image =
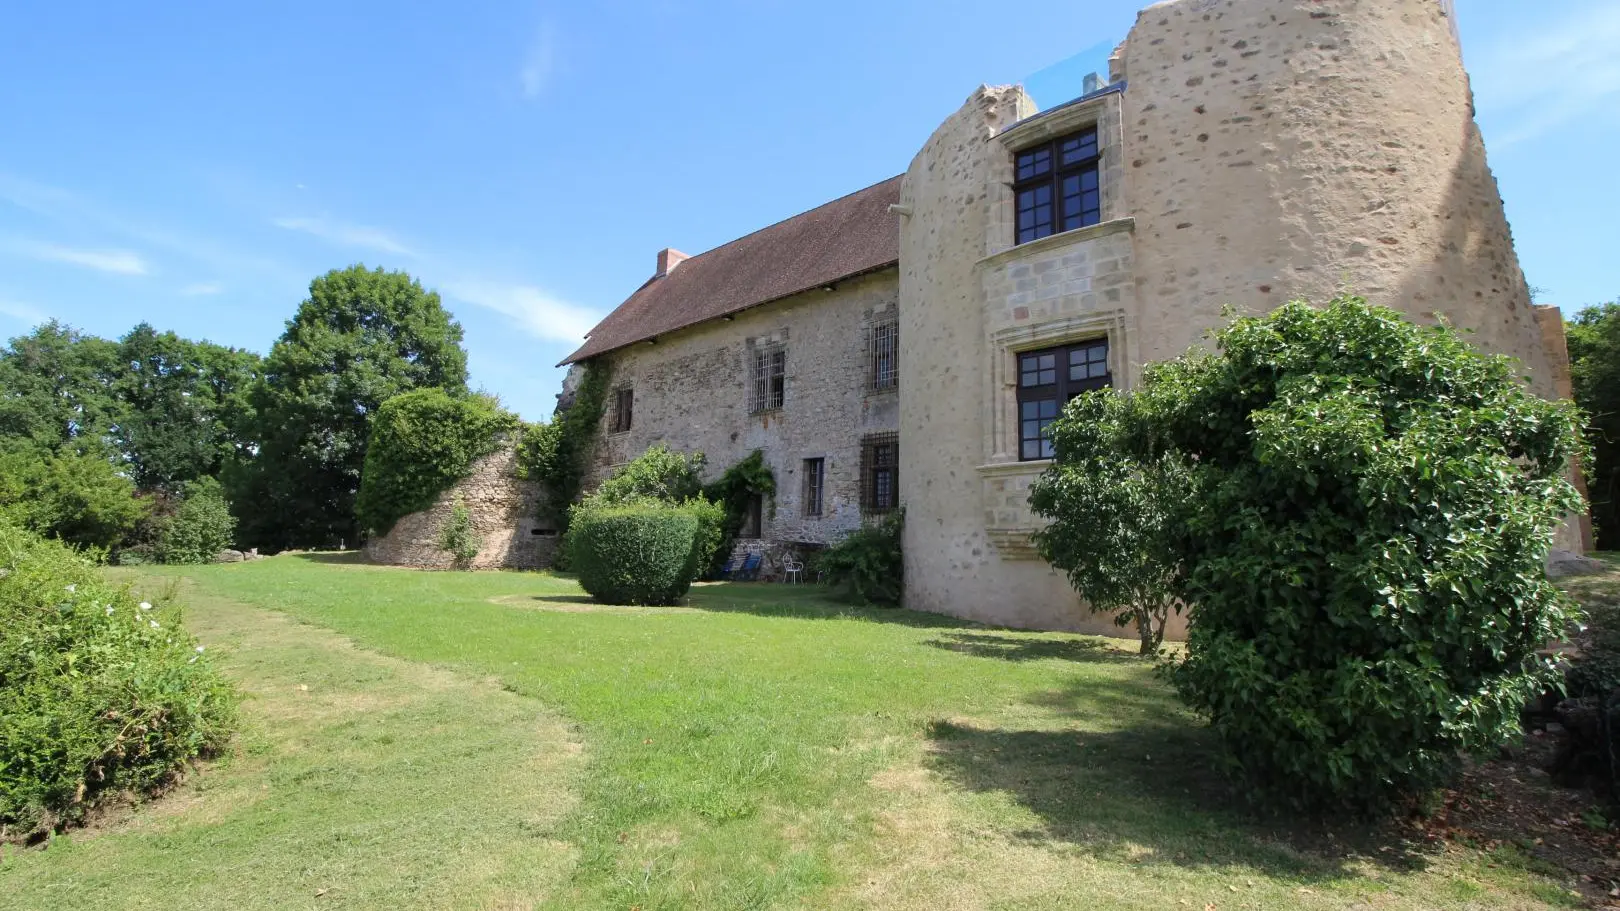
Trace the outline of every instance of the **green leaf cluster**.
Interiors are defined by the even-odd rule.
[[[815,568],[824,575],[828,583],[841,590],[845,596],[859,603],[895,606],[900,605],[903,592],[903,513],[896,511],[876,523],[865,525],[853,531],[818,555]]]
[[[0,519],[0,694],[0,840],[28,837],[78,820],[105,795],[158,789],[183,770],[187,762],[222,747],[232,729],[237,696],[183,628],[177,608],[140,602],[126,589],[107,584],[86,558]]]
[[[360,526],[371,534],[386,534],[400,517],[429,508],[445,490],[467,476],[476,461],[491,454],[521,425],[516,416],[503,409],[495,397],[484,394],[453,395],[438,387],[428,387],[403,393],[383,403],[372,423],[356,506]]]
[[[361,536],[356,506],[373,420],[384,402],[411,390],[435,387],[454,397],[466,394],[467,363],[460,326],[443,307],[437,293],[427,291],[409,274],[355,266],[315,278],[308,295],[263,363],[263,374],[251,393],[256,449],[228,468],[224,478],[246,544],[274,550],[353,543]]]
[[[777,487],[774,475],[761,450],[756,450],[725,470],[717,480],[705,486],[702,492],[705,499],[719,505],[723,512],[719,539],[704,573],[705,577],[714,578],[720,574],[731,554],[736,539],[746,522],[753,501],[758,498],[774,511],[774,499]]]
[[[1097,390],[1074,399],[1051,428],[1055,452],[1054,465],[1031,485],[1030,503],[1034,512],[1052,522],[1032,537],[1043,558],[1063,572],[1093,611],[1112,614],[1118,626],[1134,625],[1144,656],[1158,652],[1169,615],[1177,608],[1176,583],[1181,567],[1172,532],[1187,508],[1190,488],[1184,467],[1177,458],[1131,437],[1152,426],[1156,416],[1146,412],[1157,400],[1146,396],[1122,396],[1111,390]]]
[[[547,518],[557,523],[560,531],[566,531],[570,517],[570,507],[580,498],[605,412],[611,373],[606,361],[597,360],[586,363],[572,403],[557,412],[549,423],[532,425],[525,428],[518,448],[518,471],[520,476],[540,482],[549,494],[541,500]]]
[[[222,551],[233,546],[237,523],[224,497],[220,483],[215,478],[205,477],[185,485],[182,501],[174,513],[163,520],[154,554],[158,561],[171,564],[209,564]]]
[[[451,555],[455,568],[466,569],[470,567],[480,548],[480,543],[474,532],[470,510],[459,495],[454,499],[450,515],[441,529],[438,540],[439,547]]]
[[[699,571],[701,517],[691,508],[653,501],[643,501],[628,505],[600,506],[583,503],[573,507],[567,541],[571,563],[582,587],[598,601],[610,604],[653,605],[673,604],[685,596]]]
[[[1545,577],[1543,563],[1561,520],[1583,504],[1564,476],[1580,448],[1578,410],[1529,395],[1509,359],[1478,353],[1447,326],[1420,327],[1356,297],[1339,297],[1320,310],[1295,301],[1262,318],[1240,318],[1217,334],[1219,353],[1196,353],[1149,368],[1129,407],[1076,402],[1057,431],[1058,447],[1090,448],[1094,468],[1113,450],[1124,466],[1110,475],[1120,486],[1174,484],[1177,491],[1106,493],[1123,507],[1164,511],[1134,524],[1143,541],[1114,556],[1118,578],[1142,561],[1164,573],[1167,593],[1188,607],[1187,655],[1171,671],[1182,698],[1210,720],[1237,772],[1258,798],[1303,809],[1377,811],[1443,780],[1461,752],[1491,748],[1516,731],[1521,706],[1555,678],[1540,648],[1566,631],[1575,609]],[[1087,443],[1076,423],[1089,415],[1104,418],[1103,442]],[[1061,477],[1043,484],[1060,523],[1067,499]],[[1051,532],[1046,537],[1053,552],[1079,554],[1080,546]]]
[[[1587,416],[1586,437],[1591,443],[1592,457],[1583,467],[1586,478],[1597,545],[1602,550],[1620,549],[1620,301],[1581,309],[1566,327],[1574,399]]]
[[[0,515],[27,530],[79,546],[107,550],[116,548],[127,539],[149,512],[150,502],[136,498],[133,484],[103,454],[81,452],[68,445],[54,451],[25,441],[0,441]]]

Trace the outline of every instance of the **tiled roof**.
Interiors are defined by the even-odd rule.
[[[898,222],[888,206],[899,202],[900,180],[898,176],[823,205],[686,260],[664,276],[649,280],[588,333],[586,343],[561,363],[570,364],[674,331],[894,264],[898,262]]]

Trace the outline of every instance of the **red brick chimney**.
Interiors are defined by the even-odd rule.
[[[665,248],[657,254],[657,270],[654,277],[662,277],[673,271],[680,263],[691,257],[673,248]]]

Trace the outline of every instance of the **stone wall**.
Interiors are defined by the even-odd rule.
[[[817,545],[833,542],[861,523],[860,492],[861,437],[896,430],[899,404],[896,390],[866,391],[866,331],[876,323],[896,318],[897,288],[896,271],[888,269],[741,312],[730,320],[715,320],[610,354],[611,390],[632,389],[634,405],[631,429],[614,433],[613,395],[610,390],[588,489],[657,441],[673,449],[706,454],[709,481],[758,448],[775,475],[778,492],[773,509],[764,509],[762,537],[772,541]],[[757,344],[782,344],[786,352],[785,394],[782,408],[755,414],[749,412],[750,351]],[[803,460],[825,458],[825,490],[821,516],[805,516]],[[901,490],[907,481],[902,467]]]
[[[1262,314],[1297,296],[1318,302],[1348,290],[1422,320],[1441,318],[1467,330],[1483,348],[1517,357],[1537,393],[1557,398],[1562,344],[1532,310],[1495,183],[1487,165],[1456,40],[1442,3],[1422,0],[1172,0],[1147,8],[1111,61],[1110,90],[1035,116],[1034,102],[1017,87],[981,88],[930,137],[907,171],[902,190],[900,299],[902,324],[901,441],[912,483],[905,490],[907,602],[910,607],[1016,626],[1111,631],[1109,620],[1090,616],[1063,578],[1037,559],[1028,537],[1040,525],[1027,506],[1027,487],[1049,463],[1017,461],[1016,354],[1090,338],[1107,338],[1114,385],[1133,387],[1145,363],[1179,355],[1226,321],[1223,308]],[[1101,141],[1102,223],[1013,246],[1012,156],[1018,149],[1095,124]],[[1579,534],[1573,522],[1560,541]]]
[[[363,551],[370,563],[440,569],[452,568],[452,557],[439,547],[439,537],[458,495],[469,510],[474,535],[482,542],[471,567],[477,569],[542,569],[551,565],[559,539],[553,524],[537,519],[544,493],[540,484],[516,477],[516,450],[510,445],[476,463],[468,477],[440,495],[431,508],[400,518],[387,535],[368,540]]]

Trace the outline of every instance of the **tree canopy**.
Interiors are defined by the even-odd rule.
[[[250,397],[257,450],[226,471],[227,487],[241,524],[239,536],[247,544],[277,549],[356,543],[361,533],[354,511],[373,417],[383,402],[411,389],[438,387],[455,396],[466,393],[466,359],[460,326],[442,306],[438,294],[427,291],[408,274],[356,266],[329,272],[311,282],[310,292],[263,363],[262,374]]]
[[[1112,425],[1094,433],[1076,425],[1099,414],[1095,401],[1076,401],[1061,416],[1054,438],[1058,455],[1039,500],[1058,522],[1049,545],[1076,557],[1087,553],[1074,498],[1066,495],[1070,470],[1112,455],[1124,467],[1093,482],[1100,487],[1171,483],[1178,489],[1143,498],[1126,489],[1100,498],[1128,511],[1141,502],[1170,506],[1170,522],[1153,513],[1121,520],[1139,534],[1133,547],[1093,547],[1088,556],[1130,569],[1146,552],[1173,596],[1188,607],[1187,653],[1172,674],[1183,699],[1207,718],[1252,794],[1302,808],[1372,810],[1437,783],[1462,751],[1492,748],[1517,730],[1520,708],[1554,678],[1542,645],[1564,634],[1573,610],[1543,572],[1556,527],[1582,503],[1564,476],[1580,447],[1577,409],[1528,394],[1511,361],[1475,351],[1446,326],[1422,328],[1357,298],[1343,297],[1318,310],[1296,301],[1263,318],[1241,318],[1217,334],[1219,353],[1196,353],[1146,369],[1131,406],[1100,414]]]
[[[1587,437],[1592,447],[1592,458],[1583,466],[1588,485],[1594,528],[1599,548],[1606,550],[1620,549],[1620,302],[1611,302],[1582,309],[1567,326],[1567,339],[1575,401],[1587,415]]]

